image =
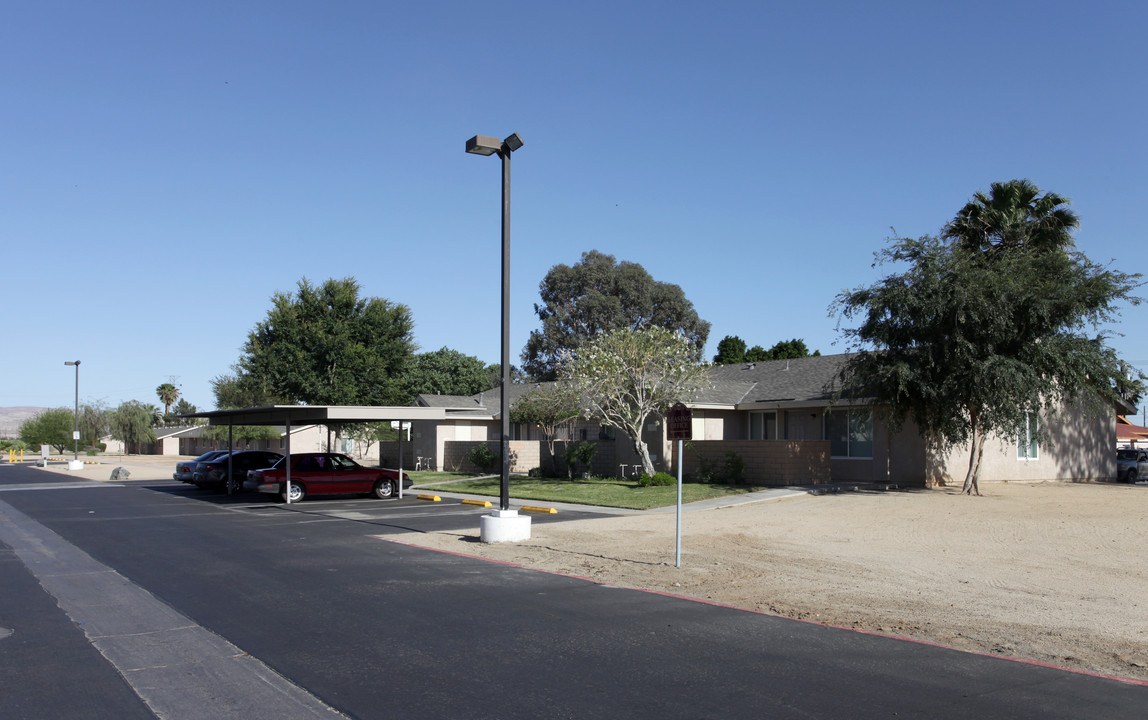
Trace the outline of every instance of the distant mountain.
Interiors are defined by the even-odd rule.
[[[20,425],[25,421],[37,414],[50,408],[40,407],[19,406],[15,407],[0,407],[0,437],[16,437],[19,432]]]

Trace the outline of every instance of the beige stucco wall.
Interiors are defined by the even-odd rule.
[[[1039,446],[1038,459],[1018,459],[1016,439],[995,436],[987,438],[984,445],[979,482],[1036,481],[1110,481],[1116,477],[1116,420],[1112,410],[1097,413],[1078,403],[1067,408],[1041,417],[1046,436]],[[970,447],[964,445],[952,449],[932,463],[933,472],[947,484],[962,485],[968,468]]]

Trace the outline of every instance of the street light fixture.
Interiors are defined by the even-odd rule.
[[[511,511],[509,503],[509,475],[510,463],[509,440],[510,429],[509,412],[510,364],[509,339],[509,319],[510,307],[509,284],[510,262],[510,161],[512,152],[522,147],[524,142],[516,132],[501,141],[491,136],[476,135],[466,142],[466,153],[485,156],[498,155],[502,161],[502,186],[501,223],[502,227],[501,318],[501,376],[500,409],[501,453],[500,494],[500,513],[492,513],[492,517],[507,520],[513,528],[509,533],[495,540],[508,539],[527,539],[529,535],[529,517],[518,518],[516,511]],[[520,534],[523,523],[526,528],[525,538]],[[488,518],[483,517],[485,530]],[[492,531],[494,535],[502,531]]]
[[[81,362],[80,360],[74,361],[64,361],[65,366],[75,366],[75,398],[74,421],[74,429],[73,433],[74,443],[74,462],[78,463],[78,441],[79,437],[78,424],[78,373]]]

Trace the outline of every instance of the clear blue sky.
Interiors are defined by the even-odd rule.
[[[712,327],[707,356],[726,334],[765,346],[797,336],[825,354],[845,350],[829,308],[838,291],[875,281],[872,256],[890,234],[934,234],[976,192],[999,180],[1025,178],[1069,198],[1082,221],[1076,244],[1094,260],[1142,272],[1148,202],[1148,4],[1141,2],[742,2],[416,3],[201,0],[186,3],[15,0],[6,3],[0,37],[0,232],[4,253],[0,292],[7,328],[0,358],[0,406],[72,406],[74,375],[62,362],[81,358],[80,400],[157,402],[155,386],[173,379],[201,410],[214,407],[209,380],[227,371],[276,291],[292,291],[300,278],[356,277],[365,293],[409,306],[421,350],[449,347],[491,363],[499,360],[499,162],[463,153],[469,136],[521,134],[527,144],[513,156],[512,351],[514,362],[533,328],[539,283],[549,268],[593,248],[642,265],[658,280],[677,283]],[[1128,308],[1112,342],[1127,361],[1148,371],[1147,307]]]

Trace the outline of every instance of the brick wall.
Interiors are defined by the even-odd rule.
[[[501,453],[500,441],[444,441],[444,457],[438,469],[451,472],[478,473],[483,472],[469,460],[470,451],[477,446],[486,445],[497,455]],[[542,441],[510,441],[511,461],[510,472],[517,474],[526,474],[531,469],[540,465],[540,456],[546,452]],[[492,472],[499,472],[497,466]]]
[[[685,444],[683,474],[686,479],[695,478],[703,457],[718,469],[722,467],[729,452],[735,452],[744,463],[743,477],[748,484],[771,486],[818,484],[831,482],[830,461],[830,442],[825,440],[809,441],[712,440],[708,441],[691,441]],[[673,442],[674,455],[671,474],[676,473],[677,461],[677,443]]]

